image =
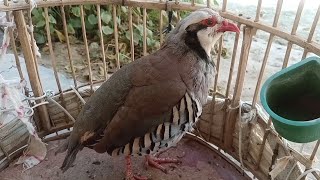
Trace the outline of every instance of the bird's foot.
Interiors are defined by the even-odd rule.
[[[181,161],[177,159],[171,158],[161,158],[149,155],[146,155],[146,163],[145,161],[146,167],[148,166],[152,166],[158,169],[159,169],[165,173],[167,173],[167,169],[161,165],[159,164],[168,163],[181,163]]]
[[[145,177],[136,175],[134,175],[132,171],[131,158],[130,156],[126,156],[126,180],[146,180],[149,178]]]

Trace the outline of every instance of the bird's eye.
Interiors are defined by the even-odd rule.
[[[206,19],[202,21],[202,23],[203,25],[213,27],[215,24],[216,26],[216,19],[213,17]]]

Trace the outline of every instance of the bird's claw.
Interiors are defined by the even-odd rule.
[[[148,166],[152,166],[158,169],[159,169],[165,173],[169,172],[168,171],[166,168],[159,164],[168,163],[181,163],[181,161],[177,159],[171,158],[162,158],[154,157],[150,155],[148,155],[147,154],[145,163],[146,167]]]
[[[134,175],[132,171],[131,160],[130,156],[127,156],[126,159],[126,180],[148,180],[148,178],[146,177],[135,175]]]

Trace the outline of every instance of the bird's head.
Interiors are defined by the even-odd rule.
[[[210,57],[210,53],[211,49],[224,32],[228,32],[227,31],[239,33],[240,31],[238,27],[234,24],[229,22],[220,16],[219,13],[209,8],[204,8],[195,11],[191,13],[185,18],[180,21],[172,32],[168,36],[168,40],[172,39],[176,43],[180,40],[184,40],[185,44],[196,51],[201,56]]]

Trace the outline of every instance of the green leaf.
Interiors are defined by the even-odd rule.
[[[72,7],[71,9],[72,15],[73,13],[76,17],[80,17],[80,7]]]
[[[113,33],[115,31],[108,26],[102,26],[102,30],[105,35],[109,35]]]
[[[151,30],[147,29],[147,36],[149,37],[153,37],[153,32]]]
[[[43,34],[35,33],[34,34],[35,39],[38,44],[44,44],[46,41],[45,36]]]
[[[41,20],[37,22],[35,26],[37,27],[41,27],[45,26],[45,21],[43,20]]]
[[[108,24],[111,20],[111,13],[110,15],[107,11],[103,11],[101,14],[101,19],[104,23]]]
[[[91,10],[92,5],[88,4],[86,4],[85,6],[84,4],[84,9],[89,10]]]
[[[134,31],[133,36],[134,44],[137,45],[138,45],[140,40],[142,41],[142,36],[139,34],[135,32]]]
[[[50,14],[49,17],[49,22],[55,24],[57,23],[55,18]]]
[[[49,24],[50,33],[53,33],[55,29],[53,25],[54,24]]]
[[[81,24],[81,20],[79,19],[70,19],[69,22],[74,28],[81,28],[82,27]]]
[[[86,30],[90,30],[89,31],[93,29],[95,26],[94,25],[90,23],[88,19],[87,20],[86,18],[85,23]]]
[[[121,6],[121,8],[122,12],[127,13],[127,8],[123,6]]]
[[[68,33],[71,34],[75,34],[75,30],[71,24],[68,24],[67,27]]]
[[[40,18],[38,17],[42,16],[42,11],[40,9],[36,8],[34,8],[32,12],[32,15],[36,17],[36,18]]]
[[[137,25],[133,24],[134,27],[138,30],[140,34],[143,34],[143,25],[139,24],[141,25]]]
[[[150,46],[154,43],[154,41],[148,37],[147,38],[147,45]]]
[[[94,14],[90,14],[88,17],[88,20],[90,24],[94,25],[98,23],[98,19],[97,18]]]

